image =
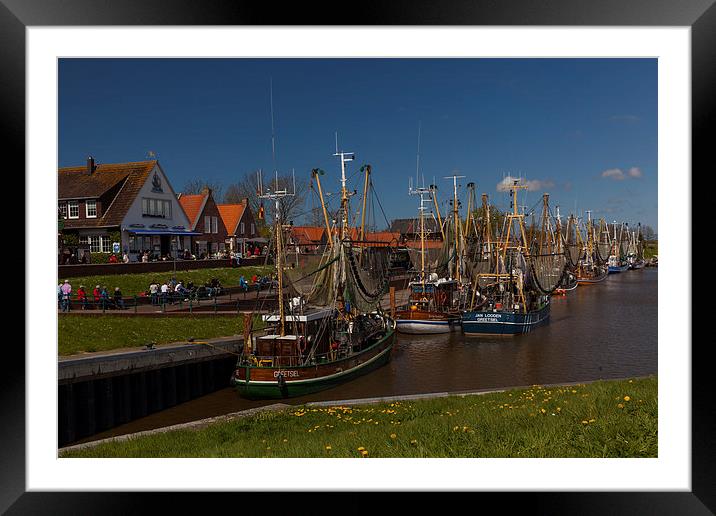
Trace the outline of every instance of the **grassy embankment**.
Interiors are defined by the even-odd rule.
[[[243,335],[243,315],[225,316],[220,315],[199,317],[195,316],[175,317],[128,317],[105,315],[96,317],[77,315],[64,315],[58,318],[58,353],[62,356],[86,352],[104,351],[121,348],[144,346],[151,341],[160,344],[187,340],[192,337],[199,340],[223,336]],[[260,322],[257,318],[254,322],[254,328],[259,327]]]
[[[110,295],[114,291],[115,287],[119,287],[125,297],[130,297],[144,291],[148,291],[150,283],[155,280],[160,284],[171,279],[173,271],[153,273],[142,273],[90,276],[69,278],[74,293],[80,285],[84,285],[90,295],[95,285],[106,286]],[[248,282],[253,275],[264,275],[272,273],[275,269],[271,266],[248,266],[233,268],[217,268],[176,271],[176,278],[184,283],[193,282],[195,286],[203,285],[212,278],[217,278],[224,287],[239,286],[239,278],[243,275]],[[59,278],[59,281],[64,281],[64,278]]]
[[[139,437],[61,453],[62,457],[333,457],[449,458],[454,457],[657,457],[657,377],[644,379],[601,381],[584,385],[557,387],[539,387],[495,393],[358,406],[311,407],[301,406],[279,411],[268,411],[217,423],[198,429],[185,429]]]

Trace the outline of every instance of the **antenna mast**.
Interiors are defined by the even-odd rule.
[[[282,238],[283,226],[281,218],[281,208],[280,203],[282,198],[288,196],[295,196],[295,185],[294,190],[291,194],[286,189],[278,190],[278,182],[273,192],[269,189],[264,194],[263,189],[263,182],[259,173],[259,189],[258,196],[263,199],[275,200],[275,225],[276,247],[276,256],[275,263],[277,272],[278,288],[279,320],[280,335],[285,336],[285,309],[283,301],[283,281]]]

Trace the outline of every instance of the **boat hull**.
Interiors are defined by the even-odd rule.
[[[459,331],[460,327],[460,315],[456,313],[449,313],[437,311],[423,310],[412,310],[408,309],[397,312],[395,318],[397,331],[401,333],[410,334],[440,334],[449,333],[453,331]]]
[[[441,320],[407,319],[398,319],[396,322],[396,328],[398,332],[406,334],[441,334],[448,333],[460,330],[460,319]]]
[[[611,274],[624,272],[628,270],[630,265],[626,264],[625,265],[619,266],[612,266],[611,264],[608,268],[608,273]]]
[[[519,334],[528,333],[535,328],[548,322],[550,313],[550,304],[547,304],[539,310],[528,313],[500,312],[486,311],[472,311],[464,313],[462,319],[462,326],[463,332],[467,335],[501,335],[510,336]]]
[[[641,261],[637,262],[636,262],[629,265],[629,268],[633,270],[636,270],[644,268],[645,264],[645,262]]]
[[[608,275],[609,274],[602,274],[601,276],[593,277],[587,277],[579,278],[577,279],[577,283],[581,285],[590,285],[597,284],[605,280]]]
[[[382,338],[368,348],[361,352],[337,361],[304,366],[266,367],[254,366],[238,366],[231,382],[241,397],[249,399],[281,399],[306,395],[334,387],[381,367],[389,362],[396,334],[395,328],[390,328]]]

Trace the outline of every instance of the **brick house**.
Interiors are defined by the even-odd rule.
[[[196,234],[193,238],[192,252],[198,259],[221,252],[227,249],[226,241],[228,236],[227,228],[212,194],[212,190],[205,187],[201,194],[178,194],[178,200],[189,221],[189,229]]]
[[[147,250],[155,256],[176,256],[177,251],[190,244],[192,233],[188,228],[189,223],[163,170],[157,160],[111,164],[99,164],[90,156],[85,166],[58,168],[58,215],[62,222],[62,238],[76,236],[80,249],[85,248],[91,253],[127,253],[131,261],[139,261],[142,251]]]
[[[295,226],[291,228],[290,237],[290,243],[301,248],[304,253],[307,249],[310,253],[317,250],[322,250],[328,243],[328,237],[326,228],[321,226]]]
[[[226,242],[228,249],[232,252],[237,252],[246,258],[248,249],[254,250],[256,247],[262,250],[268,239],[260,237],[258,231],[254,216],[248,202],[248,198],[244,198],[240,203],[234,204],[221,204],[217,205],[218,211],[227,231]]]

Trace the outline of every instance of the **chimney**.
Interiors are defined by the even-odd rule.
[[[90,155],[87,159],[87,171],[88,175],[92,175],[96,169],[94,158]]]
[[[248,198],[244,198],[241,200],[241,204],[245,206],[249,205],[248,204]]]

